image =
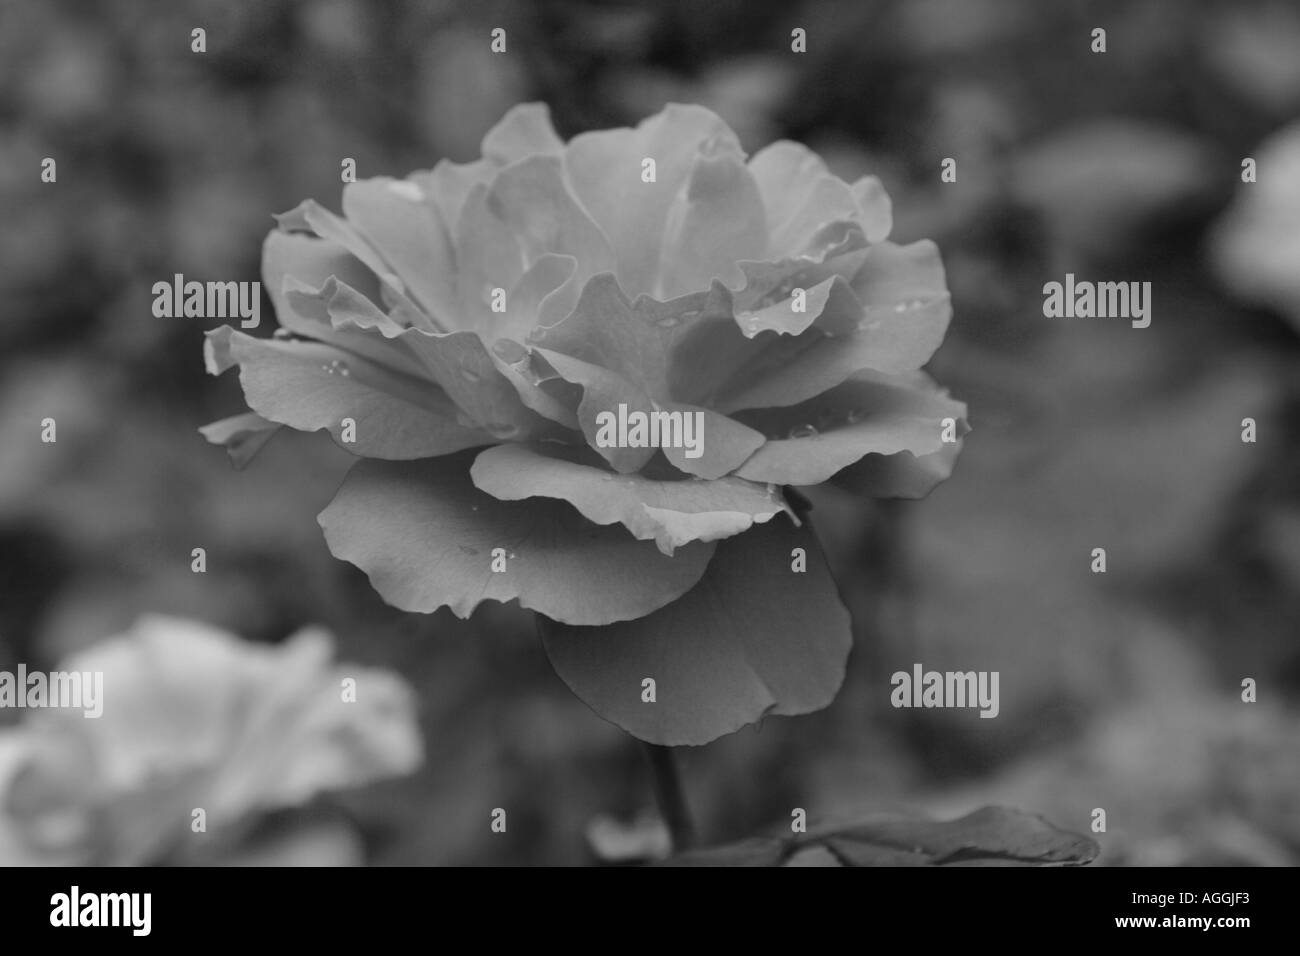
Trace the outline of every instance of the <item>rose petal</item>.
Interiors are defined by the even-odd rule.
[[[459,305],[465,316],[479,328],[485,327],[492,317],[491,304],[494,288],[510,289],[527,270],[528,264],[513,229],[489,208],[488,200],[490,183],[479,183],[472,188],[464,203],[455,230],[455,252],[457,264],[456,286]]]
[[[597,629],[542,621],[543,642],[554,668],[568,686],[601,716],[642,740],[663,745],[700,745],[771,714],[790,715],[812,712],[829,704],[841,684],[851,642],[850,623],[813,533],[780,518],[718,543],[716,556],[700,583],[676,601],[646,617]],[[642,701],[644,679],[655,680],[656,702]],[[807,562],[806,572],[794,572],[795,548],[802,549]]]
[[[851,191],[858,205],[859,215],[858,221],[862,225],[867,241],[874,244],[886,240],[892,229],[892,202],[878,177],[869,175],[862,177],[852,184]]]
[[[624,528],[595,526],[564,501],[503,502],[475,488],[470,478],[471,452],[434,459],[401,463],[364,460],[352,468],[334,500],[319,516],[331,553],[360,567],[387,602],[407,611],[430,612],[444,606],[465,618],[484,600],[508,601],[517,598],[522,606],[570,624],[600,625],[642,616],[679,597],[700,579],[716,546],[700,541],[681,548],[669,559],[650,543],[635,540]],[[492,571],[495,556],[505,560],[506,572]]]
[[[789,508],[775,489],[731,477],[707,482],[688,479],[656,480],[643,474],[614,476],[589,449],[559,446],[511,444],[485,450],[476,458],[470,474],[476,486],[496,498],[513,501],[536,497],[564,499],[597,525],[622,524],[639,540],[654,540],[663,554],[672,555],[675,549],[691,541],[711,541],[735,535]]]
[[[705,108],[689,105],[671,104],[636,127],[584,133],[570,140],[564,154],[565,177],[575,194],[608,238],[617,259],[616,273],[622,287],[631,295],[656,294],[656,280],[659,275],[664,233],[669,211],[688,180],[700,147],[711,140],[721,149],[739,149],[738,139],[721,119]],[[655,182],[642,182],[644,159],[655,160]]]
[[[834,221],[855,219],[861,211],[852,189],[843,181],[829,173],[821,159],[812,151],[793,141],[778,141],[757,152],[750,160],[749,167],[762,197],[766,211],[769,234],[767,256],[773,258],[799,255],[808,249],[819,229]]]
[[[408,178],[420,188],[435,205],[444,224],[457,224],[460,220],[465,202],[476,184],[490,182],[500,168],[495,162],[481,159],[466,163],[455,163],[443,158],[431,170],[412,173]]]
[[[526,103],[517,105],[506,112],[502,118],[484,137],[481,144],[481,154],[484,158],[501,166],[505,166],[532,155],[559,154],[563,149],[563,142],[556,134],[552,125],[548,106],[543,103]]]
[[[597,419],[602,412],[618,412],[620,405],[627,407],[628,412],[641,412],[647,415],[655,410],[655,402],[643,389],[609,369],[560,353],[541,348],[533,350],[545,359],[566,381],[582,388],[582,397],[577,409],[577,420],[587,443],[621,473],[638,472],[654,456],[656,449],[652,447],[601,446],[597,441],[600,425]]]
[[[632,383],[651,397],[668,398],[667,362],[669,348],[682,323],[677,311],[643,296],[633,303],[626,297],[612,274],[604,273],[587,282],[572,313],[558,324],[536,328],[529,340],[547,351],[557,352],[602,368]]]
[[[277,423],[268,421],[252,411],[220,420],[199,428],[199,432],[211,443],[224,446],[235,468],[242,470],[282,426]]]
[[[507,226],[523,251],[525,264],[529,266],[543,255],[549,253],[574,256],[584,277],[611,270],[615,260],[606,236],[569,191],[564,181],[561,160],[552,156],[529,157],[506,168],[492,181],[486,200],[489,210]]]
[[[940,451],[918,457],[909,452],[902,452],[892,455],[868,454],[858,461],[836,473],[830,480],[835,485],[851,492],[868,497],[921,499],[950,476],[964,442],[959,440],[954,443],[945,444]]]
[[[744,280],[736,262],[761,257],[766,249],[766,225],[763,204],[739,147],[728,148],[726,143],[717,150],[697,155],[684,191],[675,201],[666,219],[660,270],[655,283],[655,295],[659,298],[671,298],[708,288],[716,278],[726,285],[738,287]]]
[[[807,401],[843,382],[859,371],[872,370],[890,374],[913,372],[928,361],[943,339],[951,317],[950,298],[945,294],[935,299],[887,312],[870,313],[859,329],[850,335],[828,336],[812,330],[797,338],[777,339],[734,374],[711,401],[724,414],[747,408],[788,406]]]
[[[563,437],[566,431],[526,406],[514,384],[499,370],[499,362],[490,355],[478,333],[463,331],[444,334],[428,334],[416,329],[400,332],[396,340],[408,347],[422,364],[425,374],[441,387],[469,421],[500,440],[525,440],[548,437]]]
[[[485,328],[484,337],[492,340],[503,337],[523,342],[542,321],[543,303],[550,301],[556,292],[568,285],[574,287],[574,297],[564,314],[569,314],[577,300],[577,286],[578,263],[572,256],[546,254],[538,259],[525,274],[520,277],[508,294],[504,313],[491,313]]]
[[[764,434],[712,410],[684,403],[664,402],[658,405],[664,411],[703,415],[702,421],[699,457],[689,458],[684,447],[662,447],[665,458],[682,472],[706,479],[717,479],[735,470],[765,442]]]
[[[579,386],[564,380],[539,352],[529,349],[511,339],[499,339],[492,345],[491,356],[498,369],[511,383],[525,405],[539,414],[572,430],[580,430],[577,412],[584,390]]]
[[[347,219],[378,252],[402,284],[401,291],[409,296],[428,313],[442,330],[462,328],[467,324],[459,313],[455,293],[455,263],[449,224],[443,222],[436,205],[414,181],[379,177],[344,185],[342,205]]]
[[[382,458],[407,459],[446,454],[460,449],[493,443],[489,434],[459,425],[456,407],[437,386],[410,377],[346,351],[322,343],[257,339],[235,331],[229,334],[231,358],[240,365],[240,381],[250,408],[265,418],[306,432],[326,428],[337,443],[356,454]],[[355,442],[342,441],[343,418],[355,421]]]
[[[869,453],[891,455],[904,451],[926,456],[943,448],[943,419],[953,418],[957,439],[966,432],[964,404],[950,398],[922,373],[898,377],[862,372],[856,377],[806,403],[790,407],[738,413],[738,419],[772,436],[790,435],[803,437],[771,437],[735,474],[751,480],[799,485],[816,485]]]

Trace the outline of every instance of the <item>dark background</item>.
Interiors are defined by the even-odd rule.
[[[417,687],[428,756],[421,773],[335,798],[363,836],[367,859],[381,863],[576,863],[591,859],[583,831],[598,813],[629,820],[653,805],[638,746],[573,698],[550,670],[525,613],[493,606],[467,622],[388,609],[354,568],[330,558],[315,520],[351,459],[321,435],[282,434],[241,474],[195,428],[243,409],[237,381],[203,374],[202,320],[153,318],[151,284],[172,277],[254,280],[269,218],[309,196],[338,209],[340,159],[353,156],[363,178],[475,158],[482,133],[516,102],[546,100],[561,134],[636,122],[668,101],[700,102],[722,113],[751,151],[782,135],[807,142],[847,179],[874,171],[893,196],[898,242],[929,236],[941,245],[956,308],[952,331],[931,370],[970,406],[973,431],[953,477],[924,502],[868,502],[819,493],[815,514],[858,631],[845,688],[830,709],[806,718],[773,720],[683,755],[689,798],[710,841],[783,826],[797,805],[815,817],[881,810],[957,814],[989,800],[1042,811],[1059,824],[1086,832],[1094,806],[1108,810],[1101,863],[1294,863],[1300,860],[1300,445],[1300,248],[1300,133],[1260,146],[1300,115],[1300,11],[1294,3],[1165,0],[1046,4],[1029,0],[648,3],[136,2],[0,2],[0,667],[47,665],[155,610],[206,619],[256,641],[277,641],[301,624],[319,621],[338,634],[342,657],[397,669]],[[1000,670],[1002,715],[891,709],[888,675],[917,661],[936,669]],[[1153,324],[1043,318],[1041,286],[1070,272],[1095,279],[1153,282]],[[509,835],[489,833],[489,812],[509,807]],[[1240,183],[1244,156],[1260,158],[1259,184]],[[58,444],[39,443],[39,420],[57,418]],[[208,574],[190,573],[190,548],[208,549]],[[1109,573],[1089,573],[1091,548],[1107,548]],[[43,156],[58,158],[58,184],[38,180]],[[1259,704],[1239,701],[1241,679],[1258,680]],[[508,53],[489,52],[489,31],[507,29]],[[942,158],[957,158],[958,182],[940,184]],[[792,28],[808,30],[808,53],[790,53]],[[194,26],[207,29],[208,53],[189,52]],[[1245,416],[1259,421],[1258,444],[1240,442]],[[1096,26],[1107,29],[1108,53],[1089,51]]]

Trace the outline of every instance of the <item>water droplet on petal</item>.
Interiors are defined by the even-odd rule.
[[[791,429],[788,436],[789,438],[794,439],[813,437],[818,436],[818,430],[813,424],[801,424]]]
[[[283,340],[291,338],[292,332],[285,328],[281,327],[276,329],[273,334],[273,339]]]
[[[854,408],[849,410],[846,417],[846,422],[849,424],[854,424],[862,420],[867,414],[866,410],[858,408]]]
[[[915,299],[897,303],[894,308],[894,311],[900,313],[908,311],[912,311],[921,308],[925,305],[924,301],[919,299]]]
[[[328,374],[334,374],[334,369],[331,365],[327,364],[322,364],[321,369]]]

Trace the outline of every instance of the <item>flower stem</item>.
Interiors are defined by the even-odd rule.
[[[661,815],[670,833],[673,852],[681,852],[693,846],[695,838],[694,828],[684,794],[673,748],[661,745],[645,743],[644,747],[652,772],[655,794]]]

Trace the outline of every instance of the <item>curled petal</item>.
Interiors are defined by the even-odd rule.
[[[892,455],[906,451],[922,457],[942,450],[947,432],[956,440],[968,431],[965,421],[966,405],[950,398],[921,372],[901,377],[863,373],[812,400],[795,406],[739,413],[738,418],[769,435],[769,440],[735,474],[751,480],[798,485],[817,485],[868,454]]]
[[[235,468],[242,470],[282,426],[277,423],[269,421],[254,413],[249,412],[217,421],[198,429],[210,443],[224,446]]]
[[[240,381],[250,408],[267,420],[305,431],[324,429],[347,451],[376,458],[407,459],[447,454],[461,449],[493,443],[490,434],[459,424],[457,408],[437,385],[410,377],[349,352],[318,342],[257,339],[238,332],[229,332],[229,355],[240,368]],[[345,439],[346,418],[355,424]]]
[[[549,445],[510,444],[486,450],[478,455],[470,472],[476,486],[496,498],[513,501],[536,497],[564,499],[597,525],[622,524],[638,539],[654,541],[662,552],[671,556],[676,548],[693,541],[711,541],[741,533],[755,523],[767,521],[782,510],[793,515],[776,489],[731,477],[708,482],[686,479],[656,480],[644,474],[615,476],[588,449]]]

